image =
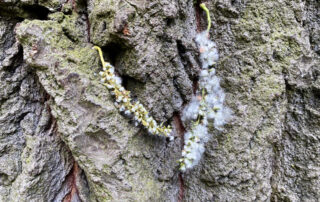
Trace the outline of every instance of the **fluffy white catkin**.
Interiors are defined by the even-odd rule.
[[[199,88],[189,104],[185,108],[182,113],[182,120],[189,130],[184,134],[184,148],[182,152],[182,158],[179,160],[180,164],[180,170],[184,172],[198,164],[204,151],[205,151],[204,145],[209,139],[208,126],[209,122],[213,122],[214,127],[218,130],[222,130],[223,125],[231,118],[231,110],[224,106],[225,95],[223,90],[220,85],[220,80],[216,75],[213,67],[219,58],[218,51],[215,43],[208,38],[209,34],[208,31],[200,32],[196,37],[196,42],[200,51],[200,59],[202,67],[199,77]]]

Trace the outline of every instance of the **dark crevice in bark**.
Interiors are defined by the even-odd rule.
[[[48,16],[49,15],[50,11],[49,9],[43,6],[34,4],[35,5],[11,5],[7,3],[0,3],[0,15],[3,16],[14,18],[15,18],[21,21],[25,18],[30,19],[48,20]],[[21,13],[20,9],[21,9],[23,13]]]
[[[49,12],[50,13],[49,9],[43,6],[37,5],[29,5],[31,6],[27,5],[29,6],[25,6],[21,7],[24,8],[22,9],[29,13],[35,15],[34,18],[41,20],[47,20],[48,16]]]
[[[123,72],[123,68],[121,66],[121,61],[123,60],[123,56],[128,49],[126,46],[121,43],[113,42],[115,43],[111,43],[104,47],[102,47],[103,54],[106,62],[110,62],[109,63],[114,66],[116,75],[121,77],[122,81],[122,85],[125,89],[131,91],[133,94],[132,93],[132,98],[135,102],[137,97],[135,96],[134,95],[134,90],[133,86],[135,87],[144,85],[142,81],[136,79],[128,75],[127,75]]]
[[[87,40],[90,44],[91,39],[90,32],[91,27],[89,18],[88,9],[88,0],[86,0],[85,2],[84,0],[85,11],[84,15],[85,15],[87,27]]]
[[[123,46],[119,43],[111,43],[104,47],[102,47],[103,54],[104,52],[105,61],[110,63],[110,64],[114,66],[115,70],[117,76],[120,76],[123,82],[123,87],[128,90],[128,85],[134,81],[135,82],[141,83],[141,82],[131,77],[126,75],[122,75],[119,66],[120,61],[122,60],[122,56],[123,56],[126,50],[124,46]]]
[[[193,71],[192,70],[193,66],[189,60],[186,54],[187,54],[187,49],[181,40],[177,40],[176,42],[177,46],[178,54],[183,65],[186,71],[190,78],[190,80],[191,80],[195,79],[196,75],[193,75]]]
[[[105,60],[114,66],[116,66],[118,62],[122,59],[121,57],[125,51],[123,46],[121,44],[117,43],[111,43],[106,46],[102,48],[103,53],[104,51],[104,56],[105,56],[107,60]]]
[[[201,32],[201,10],[200,5],[202,2],[202,0],[196,0],[195,5],[195,12],[196,16],[197,30],[199,32]]]

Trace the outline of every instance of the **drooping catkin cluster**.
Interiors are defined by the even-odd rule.
[[[220,86],[220,79],[216,76],[214,66],[219,58],[218,51],[215,43],[209,39],[209,32],[210,26],[208,26],[208,30],[202,32],[196,35],[196,40],[200,53],[200,58],[202,66],[199,79],[199,88],[189,104],[184,108],[182,116],[182,120],[189,130],[184,135],[184,148],[182,152],[182,157],[179,161],[181,171],[185,171],[197,165],[202,155],[205,150],[204,145],[209,139],[208,124],[212,123],[217,130],[221,130],[223,126],[231,117],[231,110],[223,105],[225,97],[224,91]],[[201,6],[209,16],[208,10],[202,3]],[[210,22],[210,15],[207,20]]]
[[[133,102],[130,96],[130,91],[125,90],[121,85],[121,78],[116,76],[114,73],[114,67],[110,64],[104,61],[101,49],[94,45],[94,49],[98,50],[103,67],[103,71],[98,74],[101,76],[101,81],[110,91],[112,95],[114,95],[116,100],[115,105],[119,110],[119,111],[124,113],[125,115],[130,116],[135,120],[136,126],[139,124],[143,125],[148,131],[151,134],[168,137],[172,140],[175,138],[172,134],[172,130],[170,126],[167,127],[162,124],[159,125],[154,119],[153,117],[149,116],[148,111],[144,107],[139,101]]]

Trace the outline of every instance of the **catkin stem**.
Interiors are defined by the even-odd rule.
[[[102,52],[101,48],[97,46],[94,46],[93,49],[96,49],[99,53],[100,59],[103,67],[105,67],[105,63]]]
[[[201,3],[200,6],[206,13],[207,17],[208,24],[207,29],[208,33],[210,31],[211,25],[211,21],[210,14],[208,9],[204,3]]]

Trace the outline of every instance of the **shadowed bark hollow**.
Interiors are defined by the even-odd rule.
[[[154,0],[7,0],[0,3],[0,201],[18,202],[41,201],[202,201],[320,201],[320,33],[319,2],[315,0],[211,0]],[[181,111],[190,100],[196,88],[200,66],[199,53],[194,40],[196,34],[205,29],[207,24],[205,14],[199,7],[199,3],[206,3],[212,18],[211,39],[217,43],[220,57],[216,70],[226,94],[226,105],[233,110],[233,118],[225,127],[223,131],[211,130],[212,136],[205,146],[206,150],[200,162],[194,169],[181,174],[177,161],[180,157],[185,129],[180,118]],[[135,126],[131,120],[121,114],[114,104],[114,98],[100,82],[99,73],[101,65],[97,52],[91,48],[95,45],[101,47],[106,61],[114,65],[116,73],[122,78],[124,87],[131,92],[133,98],[140,101],[157,121],[172,125],[175,138],[172,142],[160,137],[149,135],[145,129]]]

